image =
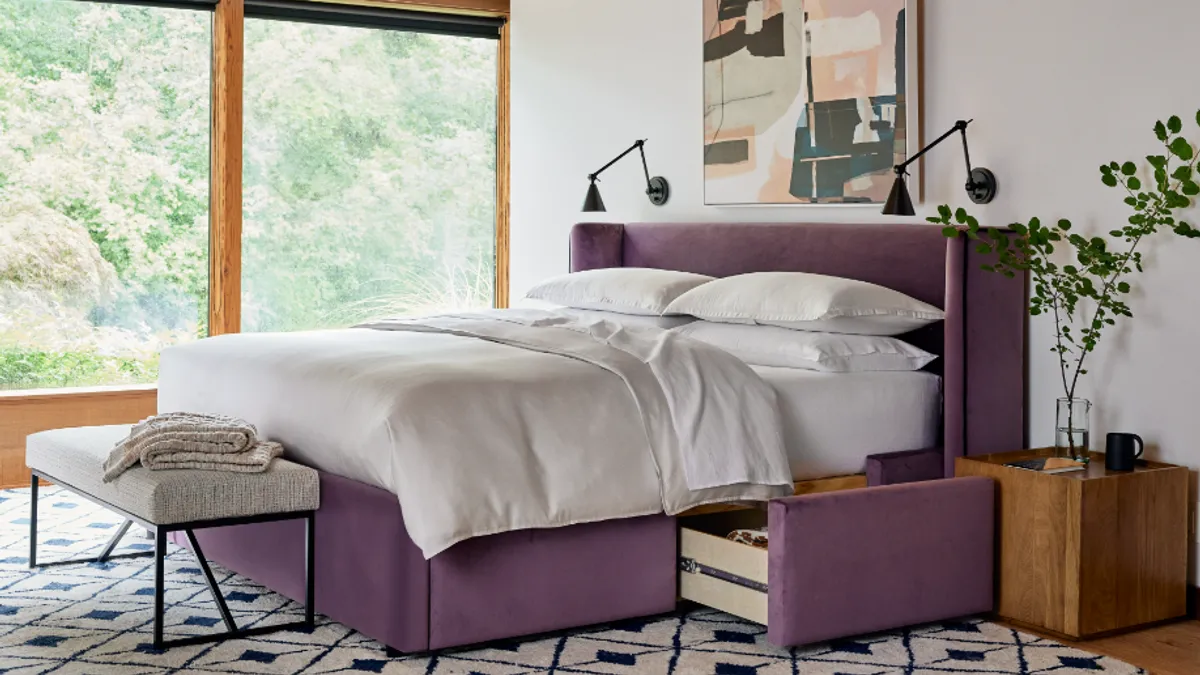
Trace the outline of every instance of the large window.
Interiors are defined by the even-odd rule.
[[[245,28],[245,129],[242,330],[275,331],[347,326],[375,317],[492,306],[494,300],[497,94],[497,43],[494,39],[247,18]]]
[[[479,308],[506,302],[505,210],[496,207],[507,185],[505,42],[506,2],[448,0],[446,13],[339,3],[275,0],[135,0],[128,4],[58,0],[0,0],[0,391],[154,383],[163,347],[224,332],[299,330],[348,326],[377,317]]]
[[[0,0],[0,390],[154,382],[159,352],[164,346],[205,335],[208,306],[208,210],[211,13],[199,11],[72,2],[64,0]]]

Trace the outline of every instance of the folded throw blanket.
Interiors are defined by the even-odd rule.
[[[151,470],[182,469],[202,469],[252,473],[266,471],[272,460],[283,453],[279,443],[258,441],[256,427],[243,420],[226,416],[177,412],[150,417],[134,426],[129,436],[115,446],[104,464],[104,482],[110,482],[130,468],[139,463]]]

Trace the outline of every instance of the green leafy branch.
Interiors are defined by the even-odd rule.
[[[977,219],[961,208],[953,210],[947,205],[938,206],[938,215],[927,219],[943,226],[943,233],[952,239],[963,235],[976,243],[977,253],[996,256],[994,261],[981,267],[1011,278],[1028,272],[1034,289],[1029,301],[1029,315],[1053,314],[1055,321],[1055,344],[1050,351],[1058,355],[1064,395],[1073,401],[1080,376],[1088,373],[1084,366],[1087,356],[1094,351],[1106,329],[1116,324],[1117,318],[1134,316],[1125,298],[1133,289],[1125,278],[1134,271],[1143,272],[1143,257],[1139,247],[1144,239],[1165,229],[1187,238],[1200,238],[1200,230],[1176,216],[1179,212],[1192,206],[1192,198],[1200,194],[1200,174],[1196,173],[1199,159],[1191,142],[1182,136],[1183,122],[1178,116],[1157,122],[1153,131],[1167,152],[1145,157],[1153,172],[1153,180],[1144,187],[1135,162],[1112,162],[1100,167],[1101,180],[1107,187],[1125,190],[1124,203],[1134,210],[1126,225],[1108,234],[1121,242],[1114,248],[1101,236],[1088,237],[1072,232],[1072,223],[1065,218],[1046,226],[1036,216],[1027,223],[1013,223],[1007,232],[994,228],[981,228]],[[1074,327],[1084,299],[1090,303],[1091,315],[1080,327]],[[1070,261],[1059,265],[1054,256],[1061,247],[1060,260],[1067,256]],[[1200,126],[1200,111],[1195,120]]]

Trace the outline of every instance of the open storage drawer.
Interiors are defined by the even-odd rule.
[[[792,497],[770,501],[765,511],[745,510],[680,519],[680,596],[768,626],[768,640],[779,646],[792,646],[990,611],[993,607],[994,485],[990,479],[958,478]],[[768,527],[769,549],[762,549],[725,539],[727,533],[738,528],[759,528]]]

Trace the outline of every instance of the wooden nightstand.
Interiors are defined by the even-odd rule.
[[[1133,472],[1107,472],[1102,455],[1094,453],[1088,470],[1059,474],[1046,474],[1004,466],[1007,462],[1052,454],[1051,450],[1030,450],[956,459],[957,476],[987,476],[997,481],[997,612],[1002,618],[1075,640],[1180,617],[1186,614],[1189,532],[1189,471],[1183,467],[1141,460]]]

